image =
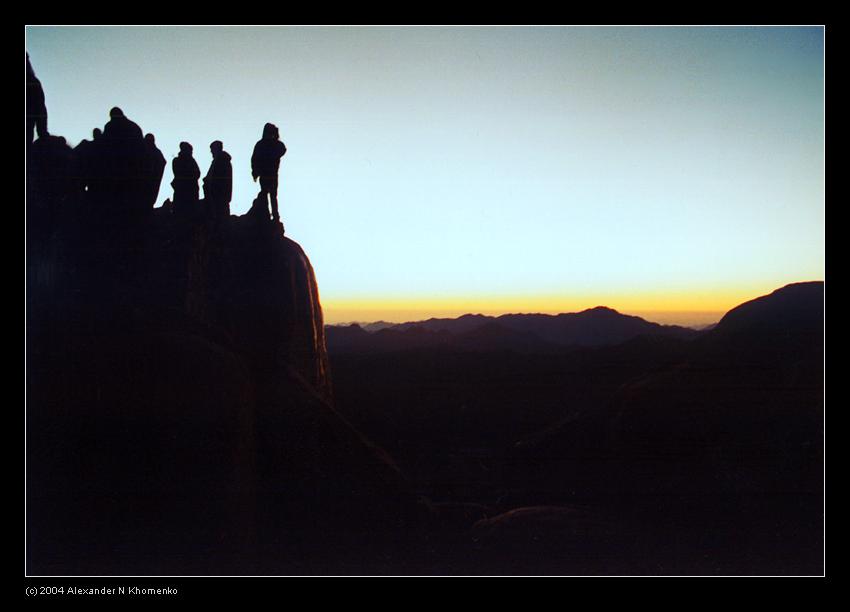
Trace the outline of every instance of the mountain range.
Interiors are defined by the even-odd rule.
[[[470,313],[457,318],[433,318],[423,321],[394,324],[383,322],[372,324],[331,325],[326,328],[327,344],[329,352],[380,352],[438,347],[469,351],[492,350],[513,350],[519,352],[554,352],[566,348],[611,346],[642,336],[688,339],[698,337],[699,331],[690,328],[650,322],[636,316],[622,314],[610,308],[600,306],[575,313],[549,314],[507,314],[496,317]]]
[[[447,329],[429,330],[419,325],[383,330],[384,338],[442,338],[446,344],[412,349],[399,341],[400,350],[330,350],[336,406],[350,421],[394,457],[417,491],[432,500],[442,520],[460,530],[474,522],[468,541],[454,543],[472,573],[560,573],[676,574],[818,574],[823,568],[824,282],[793,283],[733,308],[711,329],[681,337],[649,333],[607,346],[562,346],[550,352],[486,349],[480,341],[475,352],[459,348],[481,336],[515,333],[487,318],[465,317],[447,324],[470,327],[453,335]],[[541,317],[544,322],[600,317],[623,323],[620,315],[597,309],[571,317]],[[351,335],[382,337],[356,328]]]

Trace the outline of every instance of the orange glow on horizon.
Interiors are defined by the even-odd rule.
[[[629,294],[601,293],[580,295],[492,296],[424,297],[340,298],[325,296],[322,300],[325,322],[329,324],[384,321],[397,323],[432,318],[452,318],[471,313],[495,316],[510,313],[535,313],[552,314],[577,312],[598,306],[607,306],[623,314],[634,315],[659,323],[700,326],[717,322],[729,310],[742,303],[770,293],[780,286],[766,286],[753,288],[731,288],[722,290],[643,292]]]

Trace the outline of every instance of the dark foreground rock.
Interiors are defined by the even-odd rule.
[[[63,188],[63,166],[46,162],[70,153],[63,141],[35,142],[30,165],[27,322],[27,561],[30,574],[316,573],[345,571],[356,557],[363,567],[390,559],[422,518],[421,508],[390,458],[360,434],[334,410],[318,290],[311,264],[300,246],[283,235],[282,226],[257,216],[183,220],[159,208],[144,215],[121,216],[122,200],[107,219],[85,207],[85,196]]]

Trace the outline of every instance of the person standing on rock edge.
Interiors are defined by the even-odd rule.
[[[258,197],[265,207],[270,199],[273,220],[277,222],[280,218],[279,214],[277,197],[278,185],[278,173],[281,159],[287,151],[286,146],[281,142],[278,127],[268,122],[264,127],[262,139],[256,143],[251,160],[252,175],[255,182],[259,177],[260,185],[260,193]]]
[[[199,192],[198,181],[201,175],[199,167],[192,155],[193,149],[189,143],[181,141],[179,155],[173,159],[172,166],[174,178],[171,184],[174,190],[173,207],[174,214],[182,218],[192,218],[196,212],[199,200]]]
[[[210,146],[212,161],[207,174],[203,180],[204,197],[207,204],[207,212],[213,219],[218,220],[229,217],[230,211],[229,205],[232,197],[232,169],[231,156],[223,148],[223,142],[216,140]]]

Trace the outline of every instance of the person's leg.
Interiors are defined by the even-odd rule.
[[[260,181],[260,199],[267,214],[269,210],[270,197],[273,192],[271,188],[270,182],[261,176]]]
[[[276,191],[271,191],[270,193],[272,209],[272,216],[274,221],[278,221],[280,217],[279,215],[277,195]]]
[[[269,212],[269,192],[265,189],[261,187],[260,190],[260,194],[259,198],[263,205],[263,213],[268,216]]]
[[[271,187],[272,207],[273,215],[273,219],[278,222],[280,218],[278,206],[278,180],[276,176]]]

